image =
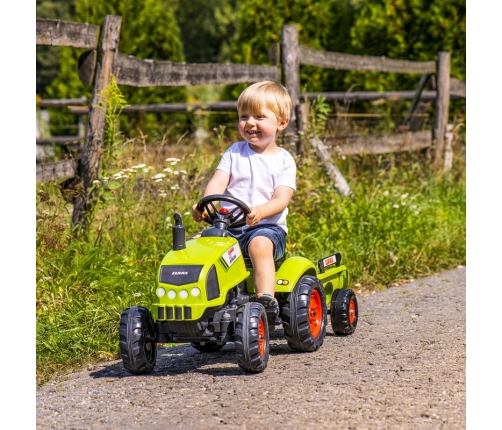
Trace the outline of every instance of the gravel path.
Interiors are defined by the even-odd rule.
[[[315,353],[294,353],[281,336],[282,328],[272,335],[268,368],[262,374],[250,375],[241,371],[236,364],[234,344],[228,344],[218,353],[202,355],[187,345],[159,350],[156,370],[147,376],[132,376],[124,372],[120,361],[109,362],[93,370],[72,374],[37,389],[37,429],[116,429],[120,428],[219,429],[291,428],[301,429],[466,429],[466,294],[465,268],[460,268],[359,298],[359,322],[355,334],[347,337],[336,337],[329,328],[323,346]]]

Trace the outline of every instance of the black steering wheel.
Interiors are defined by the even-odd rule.
[[[197,205],[197,210],[202,213],[205,208],[208,215],[204,220],[205,222],[218,228],[222,228],[227,229],[231,227],[240,227],[246,225],[246,216],[251,212],[248,206],[240,200],[234,197],[226,195],[217,194],[215,195],[210,195],[202,198]],[[218,211],[213,202],[227,202],[235,205],[236,207],[230,211]]]

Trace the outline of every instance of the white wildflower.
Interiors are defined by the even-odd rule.
[[[141,295],[141,293],[134,293],[133,296],[136,297],[140,297]]]
[[[412,204],[411,209],[413,209],[413,210],[417,208],[417,205],[413,205]]]
[[[159,194],[159,198],[160,197],[164,198],[168,195],[164,192],[160,192]]]
[[[175,175],[179,175],[180,172],[176,170],[172,173]]]
[[[156,179],[153,181],[157,183],[162,182],[162,178],[158,178],[160,179]]]
[[[420,211],[419,212],[418,210],[413,213],[416,215],[418,215]]]
[[[179,189],[179,186],[177,185],[173,185],[175,186],[171,186],[171,190],[175,190]]]
[[[187,211],[187,212],[184,213],[184,215],[191,215],[191,213]]]
[[[100,181],[99,180],[95,180],[91,183],[96,184],[100,184]]]
[[[401,195],[401,199],[406,199],[409,195],[409,193],[406,193]]]
[[[398,208],[401,207],[397,204],[394,204],[393,207],[394,208]]]
[[[151,178],[155,180],[157,179],[161,179],[166,177],[166,175],[162,173],[159,173],[157,174]]]
[[[406,202],[402,201],[404,202],[401,202],[401,205],[404,206],[406,205]]]
[[[139,164],[141,165],[133,166],[132,165],[132,169],[140,169],[145,167],[147,165],[145,164]]]
[[[383,196],[388,197],[389,196],[389,192],[390,191],[386,190],[383,192]]]
[[[107,177],[103,177],[102,179],[103,181],[107,181],[110,179]]]
[[[180,161],[180,159],[171,157],[166,159],[166,162],[168,162],[172,165],[174,165]]]
[[[147,173],[148,172],[152,169],[151,167],[147,167],[143,169],[143,172]]]
[[[170,222],[169,221],[166,225],[167,228],[172,227],[172,223]]]
[[[170,168],[166,168],[162,170],[166,172],[169,173],[173,173],[173,170]]]
[[[187,173],[188,172],[184,170],[180,170],[180,174],[181,173],[186,175]]]
[[[173,161],[170,163],[172,166],[176,165],[179,161],[178,159],[177,161]]]

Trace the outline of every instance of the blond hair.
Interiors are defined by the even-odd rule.
[[[240,95],[237,101],[237,109],[239,113],[259,113],[264,107],[275,113],[278,120],[285,120],[290,118],[292,110],[292,101],[286,89],[281,85],[277,83],[269,81],[262,81],[251,85],[244,90]]]

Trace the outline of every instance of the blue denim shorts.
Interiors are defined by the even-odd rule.
[[[271,240],[274,245],[274,261],[279,259],[285,254],[286,242],[286,233],[282,227],[274,224],[264,224],[252,227],[230,228],[228,231],[231,236],[238,240],[239,244],[244,256],[248,257],[248,246],[252,239],[257,236],[264,236]]]

